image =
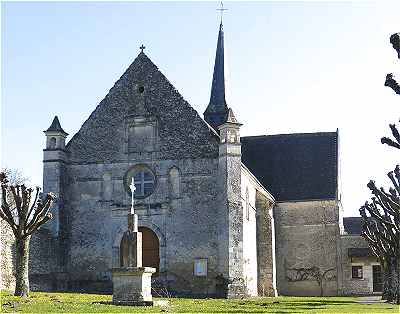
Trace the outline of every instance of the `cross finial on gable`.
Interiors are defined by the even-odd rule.
[[[139,47],[141,50],[142,53],[145,48],[146,48],[143,44]]]

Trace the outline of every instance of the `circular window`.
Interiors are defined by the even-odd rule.
[[[131,192],[130,186],[132,182],[132,177],[134,180],[135,190],[134,194],[134,198],[141,199],[139,198],[144,198],[150,195],[154,192],[156,181],[154,174],[146,165],[137,165],[127,171],[124,177],[124,182],[125,188],[128,193],[132,193]]]

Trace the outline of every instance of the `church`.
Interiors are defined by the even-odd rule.
[[[33,238],[31,246],[31,286],[33,290],[95,291],[108,292],[112,291],[111,268],[120,266],[120,248],[122,236],[127,227],[126,217],[130,208],[131,194],[129,185],[133,176],[135,184],[134,205],[139,218],[139,229],[143,234],[143,265],[157,268],[153,277],[153,288],[166,290],[172,295],[211,296],[232,298],[258,296],[295,295],[339,295],[359,293],[358,286],[363,285],[362,293],[372,293],[372,276],[368,277],[367,267],[378,264],[360,235],[347,233],[343,221],[339,185],[339,132],[266,135],[240,137],[240,128],[244,123],[225,100],[224,32],[222,22],[219,27],[210,100],[203,117],[187,102],[142,50],[77,132],[66,142],[68,134],[62,127],[57,115],[45,131],[46,143],[43,162],[43,191],[56,193],[58,198],[52,209],[53,219]],[[364,264],[364,282],[359,281],[359,266]],[[322,281],[315,280],[317,272],[324,275]]]

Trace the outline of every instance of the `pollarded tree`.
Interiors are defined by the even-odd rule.
[[[386,137],[381,138],[381,140],[382,144],[386,144],[395,148],[400,149],[400,135],[398,129],[397,129],[395,124],[389,124],[394,140],[390,138]],[[392,73],[386,75],[385,86],[387,86],[391,88],[396,94],[400,94],[400,86],[394,78]],[[400,58],[400,33],[396,33],[390,36],[390,42],[396,51],[398,55],[399,60]]]
[[[31,188],[27,188],[24,184],[20,185],[15,185],[9,184],[6,173],[0,172],[1,194],[1,200],[0,217],[9,224],[15,237],[16,247],[16,280],[15,295],[26,297],[29,295],[29,271],[28,267],[29,257],[29,246],[31,235],[41,227],[45,223],[53,217],[49,211],[55,197],[53,193],[49,193],[42,199],[41,197],[40,188],[36,187],[35,191]]]
[[[384,275],[384,285],[383,298],[391,302],[400,304],[400,169],[397,165],[395,170],[388,173],[388,176],[391,181],[393,186],[387,191],[382,188],[378,189],[373,181],[369,182],[368,187],[371,191],[373,195],[370,201],[360,208],[360,213],[363,219],[363,230],[362,235],[369,244],[372,251],[379,259],[383,269]],[[396,125],[391,124],[390,127],[394,140],[387,137],[382,137],[381,142],[395,148],[400,149],[400,135]],[[396,94],[400,94],[400,87],[391,73],[386,76],[385,86],[389,86]],[[396,33],[389,38],[400,59],[400,33]]]
[[[370,202],[366,202],[360,209],[360,213],[363,219],[363,230],[362,235],[369,244],[372,251],[379,259],[383,269],[384,277],[384,283],[383,298],[390,302],[394,302],[400,305],[400,169],[397,165],[395,170],[388,173],[388,176],[392,182],[393,186],[387,192],[384,188],[377,189],[374,181],[370,181],[368,186],[374,196],[372,197]]]

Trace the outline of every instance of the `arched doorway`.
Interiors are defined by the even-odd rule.
[[[156,273],[153,274],[153,277],[157,277],[159,274],[159,266],[160,262],[159,251],[159,240],[157,236],[150,228],[144,227],[138,227],[138,231],[142,233],[142,265],[145,267],[152,267],[156,268]]]

